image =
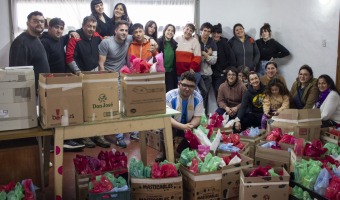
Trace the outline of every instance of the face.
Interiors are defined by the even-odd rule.
[[[53,38],[58,40],[59,39],[62,37],[64,29],[64,26],[58,25],[56,25],[52,27],[49,27],[48,32],[49,35]]]
[[[270,90],[271,88],[271,93],[274,95],[278,95],[280,91],[279,92],[279,87],[275,85],[273,86],[271,86]]]
[[[182,98],[187,99],[192,93],[193,95],[193,92],[195,88],[196,87],[195,82],[190,81],[186,79],[185,79],[181,81],[180,81],[178,85],[179,89],[180,95]]]
[[[183,35],[186,40],[187,38],[187,40],[191,38],[194,31],[190,28],[191,27],[186,26],[183,31]]]
[[[122,5],[119,5],[115,8],[114,13],[116,18],[120,18],[125,14],[124,11],[124,10]]]
[[[261,35],[263,39],[269,39],[270,37],[270,33],[266,30],[264,29]]]
[[[227,74],[227,80],[229,84],[231,84],[235,83],[237,74],[231,71],[228,71]]]
[[[238,76],[239,80],[242,80],[243,82],[246,81],[246,76],[242,75],[244,74],[240,72],[239,74],[238,72]]]
[[[156,29],[156,25],[153,23],[152,25],[148,27],[148,34],[151,35],[155,33]]]
[[[100,3],[95,5],[95,9],[96,13],[101,14],[105,11],[104,10],[103,3]]]
[[[115,31],[116,34],[115,37],[118,41],[125,41],[127,37],[128,33],[128,26],[124,24],[121,24]]]
[[[311,78],[311,76],[309,72],[307,71],[309,70],[303,69],[301,71],[300,69],[299,75],[298,77],[300,82],[303,84],[307,83]]]
[[[28,20],[26,24],[27,24],[27,27],[29,31],[35,35],[39,35],[43,32],[44,28],[45,20],[43,16],[35,15],[37,16],[32,16],[30,20]]]
[[[222,33],[213,32],[212,35],[214,41],[219,41],[221,37]]]
[[[173,26],[170,26],[166,29],[165,34],[165,38],[166,40],[170,40],[174,37],[175,31],[173,30],[175,30]]]
[[[260,85],[260,81],[258,76],[256,75],[258,74],[253,74],[249,75],[249,77],[250,85],[254,87],[253,88],[259,87]]]
[[[320,92],[323,92],[327,90],[328,88],[329,90],[329,86],[324,78],[320,78],[319,80],[318,78],[318,87]]]
[[[201,32],[201,37],[204,39],[208,39],[211,33],[211,29],[207,28],[204,28]]]
[[[266,73],[267,75],[270,79],[274,77],[277,73],[277,68],[273,65],[275,64],[268,64],[266,69]]]
[[[133,38],[138,42],[143,42],[144,40],[144,30],[140,28],[136,28],[138,29],[134,30],[133,34]]]
[[[88,21],[85,25],[82,26],[82,29],[84,33],[87,38],[91,38],[93,35],[96,29],[96,27],[97,23],[92,21]]]
[[[241,38],[245,36],[244,30],[245,29],[240,26],[237,26],[235,29],[235,35],[239,38]]]

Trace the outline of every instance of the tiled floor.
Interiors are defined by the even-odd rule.
[[[75,179],[74,166],[73,162],[73,158],[75,158],[76,154],[88,155],[90,156],[97,157],[98,153],[102,150],[107,151],[111,149],[106,149],[99,147],[97,147],[92,149],[86,148],[81,152],[64,152],[63,177],[63,200],[76,200]],[[37,192],[37,200],[54,200],[54,174],[53,167],[49,169],[49,184],[47,188],[46,188],[44,192]],[[114,148],[120,151],[124,151],[128,155],[128,159],[134,156],[140,159],[140,147],[139,142],[131,141],[125,139],[128,145],[126,149],[122,149],[113,144],[112,143],[111,148]],[[152,164],[154,162],[154,158],[160,153],[158,151],[149,147],[148,146],[147,151],[148,164]],[[54,158],[52,153],[50,153],[50,157],[52,164]]]

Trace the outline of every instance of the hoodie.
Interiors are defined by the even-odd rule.
[[[220,108],[224,109],[227,105],[229,107],[233,107],[237,106],[239,109],[241,105],[242,98],[247,89],[243,83],[242,81],[238,80],[237,81],[233,86],[229,86],[228,82],[226,81],[220,85],[219,89],[218,90],[217,102],[219,107]]]
[[[234,53],[236,58],[236,62],[237,66],[239,66],[243,65],[249,67],[251,71],[255,71],[260,58],[260,53],[256,43],[253,38],[247,35],[245,35],[245,39],[243,43],[238,38],[234,36],[233,38],[229,40],[229,44],[231,47]]]
[[[228,43],[228,39],[221,37],[221,39],[220,40],[216,42],[217,48],[217,62],[213,65],[212,66],[213,76],[216,77],[220,77],[222,74],[224,77],[225,71],[228,67],[232,67],[232,66],[236,67],[236,59],[233,51],[231,48]]]
[[[265,87],[261,82],[260,84],[260,88],[259,90],[255,90],[251,85],[248,86],[248,90],[244,93],[242,100],[241,106],[238,112],[237,117],[240,119],[242,119],[247,110],[248,113],[263,114],[263,100],[265,96],[264,92],[265,88]]]

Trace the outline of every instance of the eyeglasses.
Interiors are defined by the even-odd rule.
[[[32,22],[36,24],[40,24],[38,23],[44,24],[45,22],[45,20],[32,19]]]
[[[183,83],[180,83],[182,87],[190,89],[195,89],[196,85],[191,85]]]

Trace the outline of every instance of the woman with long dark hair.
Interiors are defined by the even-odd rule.
[[[104,8],[102,0],[92,0],[91,3],[91,11],[92,15],[96,18],[97,22],[97,25],[96,30],[102,37],[111,36],[112,36],[114,32],[114,28],[111,20],[104,12]]]
[[[128,22],[129,22],[129,34],[132,34],[131,31],[132,22],[129,17],[128,14],[127,9],[125,5],[126,4],[121,3],[117,3],[114,8],[113,12],[113,16],[112,16],[111,20],[114,26],[115,24],[115,22],[120,20],[124,20]]]

